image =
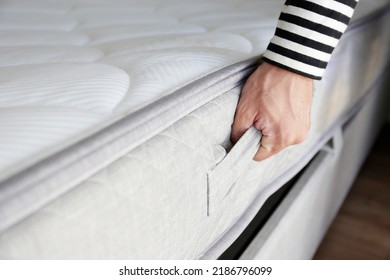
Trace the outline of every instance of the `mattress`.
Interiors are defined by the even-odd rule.
[[[353,113],[361,107],[370,96],[370,88],[387,74],[389,36],[385,29],[389,22],[387,1],[361,1],[352,24],[337,48],[323,80],[316,85],[312,116],[312,127],[307,140],[302,144],[287,149],[271,159],[256,164],[250,160],[261,134],[251,128],[232,149],[229,139],[231,125],[242,82],[254,68],[272,35],[282,1],[201,1],[195,4],[188,1],[76,1],[4,1],[1,5],[0,104],[0,142],[0,258],[216,258],[232,241],[257,207],[274,191],[298,172]]]

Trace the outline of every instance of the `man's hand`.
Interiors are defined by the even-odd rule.
[[[310,126],[310,113],[312,101],[313,83],[312,79],[302,76],[264,62],[248,79],[242,91],[241,96],[236,111],[233,125],[231,138],[233,143],[237,142],[249,127],[253,125],[262,132],[261,146],[254,157],[254,160],[259,161],[263,160],[277,153],[288,146],[301,143],[305,140]]]

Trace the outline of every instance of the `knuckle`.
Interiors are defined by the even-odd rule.
[[[234,118],[233,125],[237,125],[250,126],[253,122],[254,116],[255,114],[249,110],[241,110],[237,109]]]
[[[256,129],[260,130],[260,131],[264,129],[265,126],[266,128],[264,118],[260,117],[262,118],[258,118],[254,123],[255,124],[253,124]]]
[[[269,146],[268,151],[271,154],[275,154],[281,150],[282,150],[284,145],[277,143],[276,144]]]

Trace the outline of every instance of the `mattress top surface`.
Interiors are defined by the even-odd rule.
[[[283,1],[234,0],[200,1],[178,0],[163,1],[151,0],[116,0],[112,1],[96,0],[63,0],[59,1],[45,0],[30,1],[24,0],[8,0],[0,2],[0,181],[4,180],[79,140],[156,101],[180,88],[227,66],[260,55],[265,49],[274,31]],[[368,10],[372,10],[387,1],[375,1]]]
[[[47,0],[29,1],[13,0],[0,2],[0,180],[12,173],[49,155],[76,136],[81,138],[90,131],[114,121],[172,92],[180,87],[226,66],[261,53],[271,37],[281,5],[281,1],[194,1],[113,0],[109,1],[68,0],[54,1]]]

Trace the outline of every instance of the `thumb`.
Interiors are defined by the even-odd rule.
[[[276,145],[275,144],[275,140],[276,140],[274,136],[271,136],[263,135],[260,144],[260,146],[253,159],[256,161],[261,161],[266,159],[276,154],[282,150],[283,148]]]

